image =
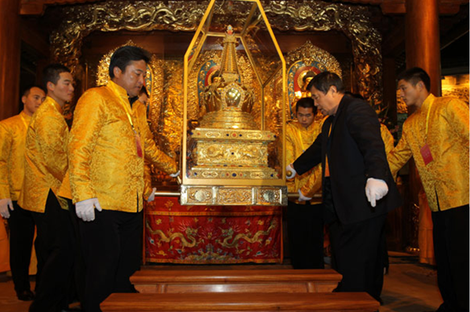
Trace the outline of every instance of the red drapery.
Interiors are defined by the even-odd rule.
[[[269,263],[281,263],[283,258],[282,251],[282,207],[256,206],[180,206],[176,197],[157,197],[154,202],[147,204],[145,208],[145,256],[147,262],[168,263],[201,264]]]

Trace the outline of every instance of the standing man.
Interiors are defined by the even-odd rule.
[[[322,72],[313,78],[308,86],[316,105],[324,115],[330,116],[324,122],[321,133],[310,147],[288,168],[294,174],[303,174],[321,162],[323,169],[323,202],[325,214],[325,221],[329,222],[330,239],[337,270],[343,277],[335,291],[353,292],[365,291],[379,301],[383,282],[383,255],[380,248],[383,237],[387,212],[399,206],[401,202],[398,191],[390,173],[383,142],[381,138],[379,121],[375,112],[368,104],[359,99],[344,95],[344,85],[338,75],[330,72]]]
[[[397,146],[391,152],[389,158],[392,174],[396,175],[398,171],[409,159],[413,157],[425,191],[432,214],[434,248],[437,267],[438,285],[444,301],[437,311],[468,311],[469,307],[469,124],[469,108],[464,102],[455,98],[445,97],[436,97],[430,93],[430,77],[423,69],[415,67],[407,70],[399,76],[398,89],[401,97],[407,106],[416,108],[415,112],[405,121],[401,138]]]
[[[43,268],[37,277],[36,296],[28,311],[60,311],[68,307],[68,292],[71,280],[73,263],[73,236],[72,227],[68,211],[61,208],[67,208],[65,201],[58,201],[58,193],[67,169],[67,144],[69,132],[68,127],[62,114],[63,105],[72,99],[74,90],[72,76],[68,68],[60,64],[51,64],[44,69],[43,75],[47,93],[46,99],[33,116],[29,125],[26,138],[25,163],[25,173],[23,185],[18,204],[24,209],[32,212],[33,219],[37,227],[37,237],[35,242],[38,265]]]
[[[321,204],[311,203],[312,198],[305,196],[318,192],[321,187],[321,165],[318,165],[302,175],[298,175],[287,181],[288,191],[291,193],[299,193],[299,200],[289,199],[287,210],[287,221],[290,252],[292,265],[294,269],[320,269],[324,268],[323,250],[323,212]],[[287,124],[286,131],[286,163],[293,163],[315,140],[321,131],[321,123],[314,123],[317,109],[312,98],[300,98],[296,104],[296,117],[298,122],[292,122]],[[301,188],[305,188],[304,193],[302,193]]]
[[[17,115],[0,122],[0,212],[3,217],[8,219],[8,223],[10,230],[10,266],[15,289],[18,299],[25,301],[33,300],[34,296],[30,288],[29,274],[29,270],[35,227],[34,221],[31,212],[23,209],[17,204],[24,177],[24,163],[26,134],[31,118],[45,98],[45,93],[39,86],[29,86],[24,91],[21,100],[24,105],[24,109]],[[39,268],[38,272],[42,270]]]
[[[83,220],[79,224],[82,246],[86,268],[86,285],[83,306],[86,312],[100,311],[100,303],[113,292],[134,292],[135,290],[128,278],[140,267],[142,252],[140,246],[143,227],[144,157],[170,174],[177,174],[177,167],[174,161],[156,148],[152,136],[147,135],[148,127],[145,116],[145,110],[141,111],[145,122],[132,110],[132,106],[145,82],[146,66],[150,58],[148,52],[134,46],[124,46],[115,51],[110,61],[109,74],[111,79],[107,86],[91,89],[84,93],[77,103],[69,146],[70,177],[73,200],[76,206],[77,216]]]

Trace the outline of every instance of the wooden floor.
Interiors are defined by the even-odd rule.
[[[433,267],[425,265],[421,265],[417,263],[417,258],[406,254],[390,252],[390,267],[389,274],[385,276],[384,287],[382,294],[382,298],[384,305],[380,307],[379,312],[426,312],[435,311],[439,306],[441,302],[441,298],[437,286],[436,272]],[[10,278],[5,282],[0,282],[0,311],[5,312],[23,312],[27,311],[30,303],[17,300],[13,288],[13,284]],[[252,268],[269,270],[274,268],[279,269],[290,268],[290,265],[239,265],[217,266],[199,266],[165,265],[158,266],[169,270],[176,269],[180,270],[185,267],[193,269],[248,269]]]

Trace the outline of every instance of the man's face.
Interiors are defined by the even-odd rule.
[[[307,107],[298,107],[297,114],[296,112],[298,122],[304,127],[307,128],[312,124],[314,119],[313,108],[311,107],[305,108]]]
[[[125,89],[130,97],[134,97],[139,95],[141,89],[145,82],[146,72],[146,63],[143,59],[138,61],[131,61],[127,66],[123,72],[119,67],[114,67],[114,77],[113,81]]]
[[[29,91],[28,95],[23,96],[22,98],[22,102],[24,105],[24,110],[26,114],[31,116],[37,109],[45,99],[45,92],[41,89],[36,87],[32,87]]]
[[[72,100],[74,93],[73,78],[70,72],[62,72],[59,79],[56,84],[51,83],[53,82],[48,82],[48,95],[55,99],[58,103],[62,105]]]
[[[333,86],[329,88],[328,92],[326,94],[318,90],[313,86],[310,90],[312,97],[315,102],[315,104],[322,113],[324,115],[335,115],[336,111],[339,104],[339,101],[335,98],[336,90]]]
[[[399,96],[404,101],[407,106],[413,106],[419,104],[420,98],[420,87],[419,83],[414,86],[409,82],[406,81],[402,79],[398,82],[398,86]]]

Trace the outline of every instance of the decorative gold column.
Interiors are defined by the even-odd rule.
[[[20,17],[19,12],[20,4],[20,0],[0,0],[0,76],[0,120],[18,114],[19,90],[20,62],[20,31],[19,26]]]
[[[439,29],[439,11],[438,0],[407,0],[406,3],[406,60],[407,68],[416,67],[421,67],[428,73],[431,79],[431,92],[437,96],[441,96],[441,82]]]

